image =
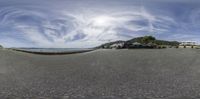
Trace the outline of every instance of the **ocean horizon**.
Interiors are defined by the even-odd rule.
[[[53,53],[56,52],[54,53],[60,52],[58,53],[67,52],[72,52],[81,51],[85,51],[92,50],[92,48],[12,48],[12,49],[24,51],[33,52],[46,52]]]

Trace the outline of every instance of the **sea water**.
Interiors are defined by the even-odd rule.
[[[24,51],[35,52],[48,52],[52,53],[57,52],[69,52],[82,51],[92,50],[93,49],[85,48],[14,48],[16,49]]]

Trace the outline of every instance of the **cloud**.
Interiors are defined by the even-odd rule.
[[[86,3],[94,4],[87,8],[85,6],[88,4],[84,3],[82,5],[80,0],[78,4],[72,3],[72,1],[62,1],[61,7],[54,5],[59,3],[53,0],[49,3],[42,2],[39,6],[33,5],[22,5],[24,4],[1,7],[0,10],[0,36],[3,36],[0,41],[3,44],[8,47],[30,46],[39,47],[67,47],[71,48],[76,47],[93,47],[106,42],[117,40],[126,40],[135,37],[146,35],[153,35],[160,38],[169,39],[174,39],[183,40],[183,38],[198,40],[194,37],[197,36],[199,31],[198,27],[200,23],[198,20],[200,18],[199,9],[189,10],[190,15],[184,15],[184,17],[178,17],[173,16],[173,13],[167,13],[168,12],[172,12],[173,7],[167,10],[157,9],[150,8],[144,5],[136,5],[135,2],[141,3],[138,1],[133,2],[130,0],[126,0],[124,3],[119,1],[114,3],[110,1],[105,6],[94,1],[89,1]],[[64,7],[64,4],[74,4],[70,6]],[[134,7],[128,6],[135,3]],[[187,19],[187,22],[183,21],[183,19]],[[159,1],[154,0],[155,3]],[[165,11],[167,12],[163,14],[163,11]],[[5,43],[6,40],[10,40],[8,41]],[[123,6],[118,5],[123,4]],[[190,36],[187,38],[188,34]]]
[[[88,13],[78,14],[70,13],[62,11],[56,16],[54,12],[48,13],[39,11],[33,8],[31,10],[27,10],[20,8],[13,7],[8,7],[1,10],[0,11],[2,19],[0,24],[6,26],[6,28],[11,28],[17,31],[17,35],[21,35],[28,41],[39,47],[93,47],[98,45],[109,41],[122,39],[123,40],[128,39],[134,36],[140,36],[140,34],[135,34],[135,32],[143,31],[144,32],[157,32],[161,33],[162,31],[166,31],[169,27],[167,23],[173,23],[173,19],[163,16],[155,16],[149,13],[143,8],[137,11],[131,12],[132,11],[120,12],[116,12],[101,14],[95,13],[95,12],[90,15]],[[127,33],[125,37],[123,31],[131,31],[131,33]],[[14,40],[17,38],[9,38]],[[118,31],[121,29],[122,31]],[[155,25],[160,25],[158,26]]]

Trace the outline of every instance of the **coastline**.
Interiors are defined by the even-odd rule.
[[[60,55],[73,54],[83,53],[88,52],[96,50],[95,49],[85,50],[84,50],[72,51],[74,50],[70,51],[56,52],[44,52],[34,51],[30,51],[18,49],[14,49],[12,48],[9,50],[17,51],[21,52],[34,54],[47,55]]]

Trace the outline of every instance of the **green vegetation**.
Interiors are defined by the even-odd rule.
[[[129,43],[138,42],[139,43],[146,44],[152,42],[156,40],[154,37],[150,36],[146,36],[142,37],[134,38],[133,39],[126,41]]]
[[[166,48],[166,46],[171,46],[169,47],[174,46],[178,46],[180,43],[176,41],[172,41],[158,40],[154,37],[152,36],[143,36],[145,37],[140,37],[134,38],[130,40],[126,41],[119,41],[111,42],[104,44],[103,44],[100,46],[96,48],[111,48],[111,45],[120,43],[124,43],[124,47],[122,48],[130,48],[128,47],[132,46],[132,44],[137,42],[138,43],[145,46],[148,45],[148,46],[151,45],[149,46],[153,45],[155,46],[156,44],[157,48]]]
[[[155,37],[149,36],[146,36],[142,37],[134,38],[125,42],[128,43],[132,43],[137,42],[143,44],[153,43],[156,39]]]
[[[178,46],[180,43],[176,41],[169,41],[159,40],[155,40],[154,43],[158,45],[167,45],[174,46]]]
[[[180,43],[176,41],[172,41],[158,40],[154,37],[150,36],[145,36],[143,37],[134,38],[132,39],[127,41],[127,43],[132,43],[137,42],[143,44],[153,43],[159,45],[167,45],[174,46],[178,46]]]

